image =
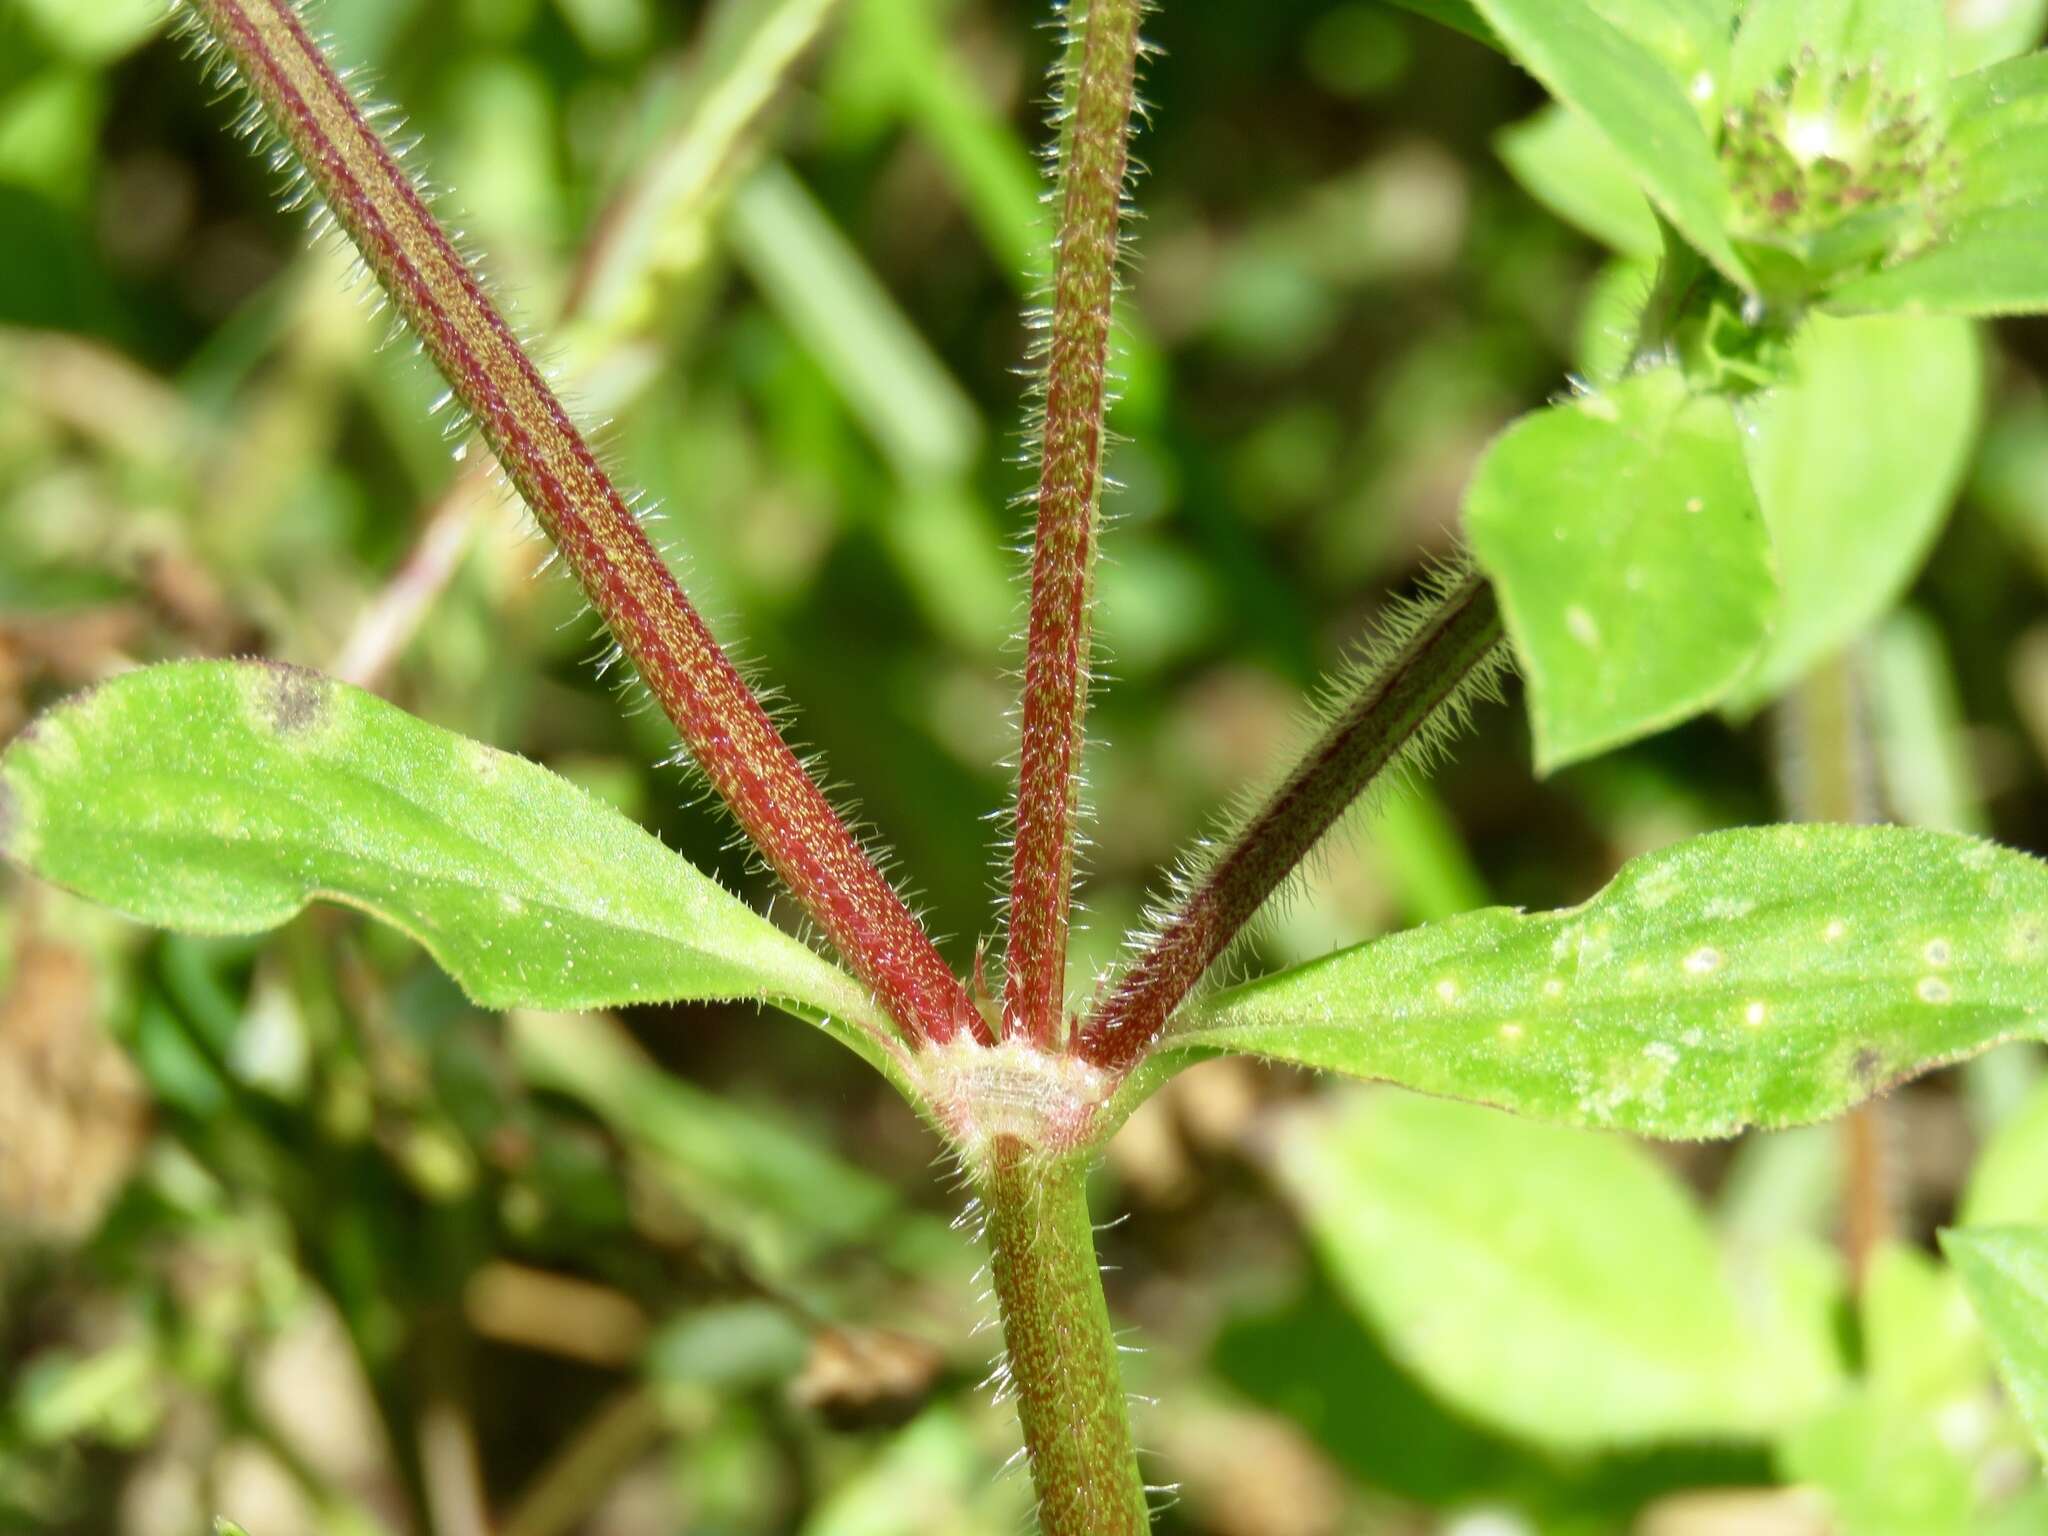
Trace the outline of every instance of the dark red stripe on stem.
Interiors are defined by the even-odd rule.
[[[1061,1048],[1077,796],[1076,770],[1088,685],[1091,587],[1099,503],[1108,352],[1141,6],[1138,0],[1069,0],[1069,20],[1083,29],[1065,91],[1057,241],[1045,383],[1043,437],[1021,718],[1020,764],[1011,883],[1004,1008],[1004,1033],[1022,1033],[1046,1050]]]
[[[1376,778],[1426,735],[1442,711],[1454,710],[1476,680],[1490,676],[1502,657],[1501,623],[1494,593],[1478,576],[1468,576],[1332,721],[1309,753],[1241,828],[1084,1027],[1079,1049],[1089,1061],[1108,1070],[1125,1071],[1140,1060],[1180,1003],[1321,838]]]
[[[918,922],[830,806],[684,594],[564,409],[286,0],[194,0],[195,9],[300,156],[333,211],[479,426],[515,485],[706,774],[761,852],[885,1009],[911,1037],[943,1042],[965,1029],[987,1039],[986,1027]]]

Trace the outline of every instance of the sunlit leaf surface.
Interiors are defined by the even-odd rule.
[[[372,695],[306,671],[266,663],[179,663],[128,674],[58,707],[21,735],[0,760],[6,853],[43,877],[151,924],[199,934],[253,933],[279,925],[321,897],[361,908],[411,933],[483,1006],[570,1009],[675,999],[757,999],[830,1020],[832,1032],[871,1055],[860,1021],[876,1022],[858,985],[587,793],[534,764],[424,723]]]
[[[1769,541],[1746,467],[1735,418],[1725,398],[1692,394],[1677,369],[1661,369],[1522,419],[1494,444],[1479,465],[1467,494],[1464,517],[1476,557],[1497,587],[1507,628],[1526,679],[1538,767],[1556,768],[1674,723],[1714,704],[1753,665],[1777,607]]]
[[[2048,864],[1960,834],[1811,824],[1711,833],[1635,860],[1586,905],[1543,915],[1493,908],[1395,935],[1216,995],[1190,1008],[1168,1034],[1165,1050],[1183,1055],[1241,1051],[1508,1108],[1539,1119],[1668,1137],[1705,1137],[1822,1119],[1905,1077],[2016,1035],[2040,1035],[2048,1018]]]

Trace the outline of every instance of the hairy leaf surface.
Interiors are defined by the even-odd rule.
[[[1964,835],[1908,829],[1813,825],[1742,829],[1706,835],[1633,860],[1587,904],[1535,916],[1495,907],[1395,935],[1213,996],[1186,1009],[1161,1044],[1170,1059],[1236,1050],[1512,1109],[1538,1119],[1667,1137],[1706,1137],[1823,1119],[1903,1078],[2017,1035],[2040,1036],[2048,1025],[2048,864]]]
[[[0,756],[0,827],[7,856],[45,878],[148,923],[198,934],[254,933],[283,923],[316,898],[359,907],[414,936],[480,1005],[567,1010],[662,1000],[751,999],[790,1007],[875,1060],[883,1024],[856,982],[758,915],[618,813],[541,767],[421,721],[370,694],[308,671],[260,662],[175,663],[128,674],[55,708]]]

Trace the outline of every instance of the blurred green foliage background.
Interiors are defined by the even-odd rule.
[[[255,1533],[1010,1533],[1026,1516],[1009,1415],[977,1388],[992,1342],[935,1144],[876,1078],[800,1025],[735,1009],[645,1010],[615,1021],[480,1017],[404,940],[325,910],[260,946],[152,936],[9,874],[0,913],[0,1530],[184,1536],[226,1513]],[[661,505],[691,592],[779,690],[967,966],[994,923],[988,814],[1004,804],[1019,590],[1022,312],[1035,283],[1047,6],[968,0],[703,5],[674,0],[326,0],[320,19],[425,140],[421,163],[634,482]],[[773,894],[667,754],[667,726],[595,677],[593,626],[502,496],[442,438],[431,373],[366,313],[342,252],[311,244],[147,0],[0,0],[0,734],[77,686],[161,657],[259,653],[343,672],[433,721],[543,761],[610,798],[761,905]],[[1400,11],[1360,0],[1264,0],[1258,5],[1167,5],[1153,21],[1138,230],[1098,620],[1108,678],[1091,711],[1093,835],[1078,986],[1110,962],[1156,876],[1231,794],[1285,753],[1304,691],[1453,538],[1474,455],[1508,419],[1567,386],[1600,257],[1513,185],[1492,142],[1543,97],[1500,56]],[[1102,1178],[1112,1308],[1136,1329],[1140,1438],[1179,1493],[1163,1530],[1250,1534],[1823,1531],[1806,1505],[1758,1490],[1824,1476],[1827,1445],[1775,1460],[1762,1439],[1560,1452],[1453,1410],[1351,1306],[1274,1172],[1273,1141],[1319,1087],[1226,1063],[1190,1074],[1122,1133]],[[1490,900],[1552,906],[1583,898],[1627,856],[1696,830],[1783,815],[1770,721],[1704,722],[1538,783],[1516,714],[1492,709],[1438,781],[1338,840],[1247,961],[1279,964]],[[1955,519],[1903,616],[1868,648],[1897,815],[2048,849],[2048,329],[2030,321],[1996,334],[1989,421]],[[1842,1274],[1839,1132],[1659,1152],[1730,1241],[1800,1244],[1852,1375],[1864,1335]],[[1878,1122],[1889,1223],[1910,1256],[1956,1207],[1978,1143],[2037,1101],[2025,1049],[1895,1095]],[[1921,1408],[1982,1410],[1935,1449],[1968,1474],[1970,1532],[2041,1530],[2013,1500],[2039,1473],[1997,1422],[1980,1345],[1960,1341]],[[2005,1182],[2048,1187],[2048,1134],[2037,1131]]]

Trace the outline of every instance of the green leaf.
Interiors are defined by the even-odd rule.
[[[1982,834],[1986,819],[1953,665],[1940,626],[1917,609],[1899,609],[1881,624],[1869,649],[1869,690],[1876,748],[1887,803],[1895,820],[1903,824]]]
[[[2035,48],[2048,24],[2048,0],[1970,0],[1948,5],[1948,64],[1951,75],[1965,75]]]
[[[1505,51],[1500,40],[1469,0],[1387,0],[1390,4],[1430,20],[1498,50]]]
[[[1731,54],[1730,99],[1739,101],[1773,85],[1785,71],[1803,64],[1808,54],[1815,74],[1837,75],[1875,66],[1887,90],[1914,95],[1924,110],[1939,107],[1943,83],[1949,72],[1943,6],[1926,0],[1746,0]]]
[[[769,1001],[814,1020],[878,1065],[894,1070],[881,1042],[891,1033],[855,981],[765,920],[623,817],[539,766],[422,722],[368,693],[301,669],[259,662],[171,663],[125,675],[48,712],[0,755],[0,842],[9,858],[51,881],[150,924],[198,934],[254,933],[281,925],[317,898],[358,907],[412,934],[481,1006],[566,1010],[689,998]]]
[[[1999,208],[1959,221],[1948,228],[1943,239],[1921,254],[1838,288],[1828,296],[1829,308],[1842,313],[1916,309],[1925,313],[1980,317],[2034,313],[2048,308],[2048,266],[2039,258],[2048,236],[2048,208]]]
[[[1750,482],[1735,417],[1725,398],[1691,394],[1677,369],[1659,369],[1522,419],[1491,445],[1468,488],[1464,517],[1476,557],[1499,591],[1505,623],[1527,680],[1538,769],[1545,772],[1686,719],[1717,702],[1750,667],[1768,635],[1777,597],[1768,539]]]
[[[30,24],[50,45],[71,58],[100,63],[108,62],[134,49],[163,24],[168,9],[157,0],[96,0],[90,4],[78,4],[71,0],[20,0],[20,9]]]
[[[1585,0],[1592,10],[1627,37],[1645,47],[1666,66],[1707,121],[1713,117],[1712,105],[1724,91],[1736,14],[1741,0]]]
[[[1635,0],[1608,0],[1597,6],[1585,0],[1476,0],[1476,7],[1492,25],[1509,50],[1560,101],[1582,113],[1624,157],[1645,192],[1680,231],[1730,279],[1742,283],[1746,274],[1729,241],[1724,222],[1726,195],[1717,158],[1702,123],[1700,108],[1714,97],[1710,69],[1697,101],[1689,93],[1701,87],[1699,75],[1674,68],[1675,57],[1660,30],[1642,42],[1614,23],[1607,11],[1642,21],[1653,13]]]
[[[1946,1230],[1941,1235],[1942,1248],[1956,1269],[1990,1338],[2000,1374],[2044,1457],[2048,1457],[2048,1226],[2030,1225]]]
[[[1790,357],[1793,379],[1746,402],[1744,446],[1784,592],[1783,608],[1757,667],[1729,695],[1729,705],[1745,712],[1768,701],[1888,610],[1917,573],[1956,495],[1981,418],[1981,354],[1971,325],[1952,318],[1901,315],[1842,320],[1814,315],[1795,337]]]
[[[1914,1409],[1936,1422],[1943,1412],[1965,1411],[1984,1390],[1989,1369],[1981,1332],[1953,1272],[1919,1246],[1886,1241],[1869,1257],[1859,1300],[1864,1380],[1872,1394]]]
[[[1497,907],[1411,930],[1192,1003],[1164,1036],[1153,1078],[1194,1056],[1243,1052],[1511,1109],[1547,1122],[1621,1128],[1656,1137],[1706,1137],[1827,1118],[1891,1083],[2014,1036],[2048,1031],[2048,865],[1967,836],[1912,829],[1806,825],[1711,833],[1635,859],[1584,906],[1535,916]]]
[[[1643,1150],[1623,1140],[1551,1127],[1473,1107],[1389,1092],[1358,1092],[1291,1120],[1276,1146],[1278,1175],[1339,1286],[1376,1328],[1391,1354],[1466,1415],[1539,1444],[1575,1450],[1693,1436],[1761,1433],[1812,1409],[1834,1383],[1765,1353],[1744,1321],[1705,1221],[1677,1180]]]
[[[1585,119],[1559,103],[1551,103],[1497,135],[1494,145],[1504,163],[1532,198],[1555,215],[1617,251],[1630,256],[1653,258],[1660,254],[1662,242],[1656,219],[1623,156]]]
[[[2003,1123],[1981,1151],[1973,1167],[1959,1207],[1958,1225],[1968,1228],[2033,1223],[2048,1224],[2048,1083],[2041,1083],[2031,1091],[2019,1109]]]
[[[1928,1422],[1908,1405],[1864,1392],[1851,1396],[1786,1440],[1780,1448],[1779,1464],[1786,1481],[1814,1484],[1826,1494],[1835,1520],[1827,1528],[1841,1536],[1963,1536],[1974,1502],[1969,1469],[1945,1446]]]
[[[1984,316],[2048,309],[2048,279],[2038,254],[2048,223],[2048,55],[2034,54],[1993,66],[1952,82],[1943,174],[1953,189],[1936,205],[1937,231],[1933,241],[1900,261],[1835,289],[1829,306],[1844,312],[1915,309],[1931,313]]]
[[[1576,327],[1572,358],[1580,378],[1599,386],[1611,385],[1626,375],[1637,350],[1645,308],[1657,288],[1658,263],[1645,259],[1619,258],[1607,264],[1589,285]]]
[[[798,1129],[663,1072],[610,1019],[520,1012],[510,1020],[510,1041],[522,1078],[531,1085],[578,1100],[645,1154],[684,1208],[719,1238],[736,1246],[760,1274],[790,1280],[834,1251],[878,1244],[903,1216],[891,1186],[814,1144]]]

